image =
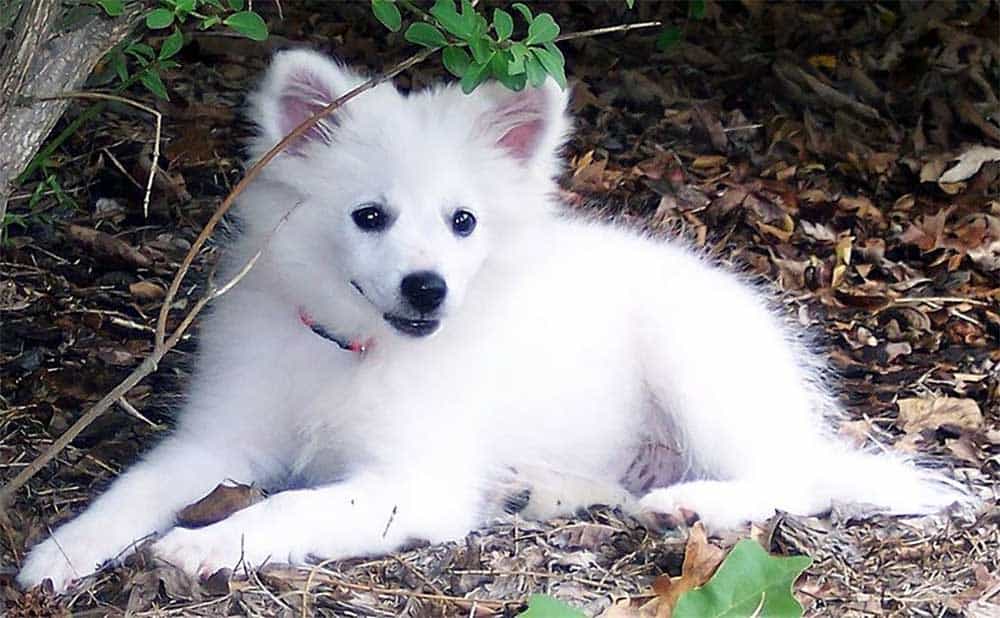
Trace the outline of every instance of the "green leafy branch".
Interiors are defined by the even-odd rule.
[[[256,13],[246,9],[244,0],[161,0],[158,5],[147,12],[144,17],[144,24],[149,31],[173,29],[162,41],[158,50],[139,39],[133,39],[112,49],[106,58],[122,83],[129,81],[129,60],[138,66],[138,79],[144,87],[159,98],[168,99],[167,91],[161,77],[161,71],[179,67],[178,63],[173,59],[184,46],[185,40],[180,26],[192,19],[202,31],[222,25],[245,37],[258,41],[266,40],[268,36],[267,23]],[[121,16],[125,9],[123,0],[93,0],[109,17]]]
[[[431,8],[425,11],[408,0],[371,0],[374,16],[391,31],[398,32],[403,28],[400,7],[419,18],[407,27],[403,37],[408,41],[427,48],[441,49],[444,67],[459,79],[463,92],[469,93],[488,78],[496,79],[512,90],[521,91],[526,85],[541,86],[549,75],[562,87],[566,88],[565,58],[555,43],[561,31],[551,14],[544,12],[535,15],[526,4],[518,2],[510,6],[524,22],[524,36],[515,39],[515,17],[503,8],[494,8],[491,21],[477,10],[470,0],[460,0],[460,9],[453,0],[436,0]]]

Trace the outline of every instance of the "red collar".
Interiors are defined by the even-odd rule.
[[[298,311],[300,322],[314,333],[338,345],[341,349],[353,352],[361,356],[375,343],[373,337],[363,341],[357,339],[347,339],[332,333],[320,324],[318,324],[304,308],[300,307]]]

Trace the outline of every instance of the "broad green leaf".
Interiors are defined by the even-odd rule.
[[[520,12],[524,18],[526,22],[530,24],[533,20],[532,12],[528,6],[521,2],[517,2],[511,5],[514,9]]]
[[[689,15],[692,19],[699,20],[704,18],[706,11],[706,4],[705,0],[689,0]]]
[[[403,37],[408,41],[425,47],[434,48],[445,46],[447,41],[443,33],[435,27],[429,24],[421,22],[415,22],[409,26]]]
[[[458,47],[450,46],[443,50],[442,58],[444,66],[450,73],[459,78],[463,77],[472,61],[466,51]]]
[[[635,0],[626,0],[626,4],[628,9],[633,9],[634,7]]]
[[[657,38],[656,45],[658,50],[665,51],[677,45],[681,39],[682,31],[677,26],[670,26],[663,29]]]
[[[221,22],[222,20],[219,16],[215,15],[210,15],[201,22],[200,27],[201,29],[206,30],[213,27]]]
[[[781,557],[770,555],[753,539],[743,539],[736,544],[709,582],[682,595],[673,611],[672,618],[744,618],[748,616],[783,618],[793,618],[802,616],[802,608],[792,594],[792,585],[799,575],[810,565],[812,560],[807,556]]]
[[[131,44],[126,48],[126,52],[130,53],[136,57],[152,60],[156,55],[152,47],[144,43],[137,42]]]
[[[546,595],[535,594],[529,597],[527,610],[518,615],[518,618],[585,618],[585,614],[561,601]]]
[[[560,30],[553,18],[549,13],[541,13],[530,23],[528,31],[528,38],[524,41],[528,44],[544,43],[552,41],[559,34]]]
[[[493,47],[491,44],[491,40],[487,37],[480,37],[469,42],[469,48],[475,61],[480,64],[485,64],[489,61],[493,54]]]
[[[268,31],[267,26],[261,16],[254,12],[250,11],[242,11],[230,15],[224,19],[223,23],[234,30],[246,37],[256,41],[265,41],[268,37]]]
[[[453,0],[436,0],[429,12],[446,31],[463,40],[467,40],[472,32],[472,22],[464,18],[457,12]]]
[[[553,77],[561,89],[565,89],[567,85],[563,60],[558,56],[545,49],[537,48],[532,48],[532,52],[547,73]]]
[[[519,42],[514,42],[509,49],[511,55],[511,59],[508,68],[508,73],[514,75],[523,74],[525,71],[525,61],[530,55],[530,51],[527,46]]]
[[[122,14],[124,9],[123,0],[97,0],[98,5],[103,9],[108,16],[117,16]]]
[[[245,0],[228,0],[228,4],[231,10],[236,11],[243,11],[245,4]]]
[[[543,45],[544,48],[557,57],[564,66],[565,63],[565,58],[562,52],[554,42],[548,42]]]
[[[528,83],[533,87],[539,87],[544,84],[546,77],[546,71],[534,55],[529,55],[525,61],[525,72]]]
[[[395,3],[389,0],[372,0],[372,10],[376,18],[392,32],[397,32],[401,29],[402,17],[400,12]]]
[[[160,29],[168,27],[174,22],[174,14],[170,10],[163,8],[156,8],[146,15],[146,24],[149,29]]]
[[[174,11],[178,16],[182,16],[187,14],[191,12],[195,9],[196,0],[175,0],[175,7]]]
[[[139,77],[141,83],[151,92],[158,97],[165,100],[169,100],[165,87],[159,75],[155,72],[151,70],[146,70]]]
[[[510,63],[512,62],[513,56],[509,49],[496,52],[490,63],[490,72],[494,77],[510,90],[517,91],[523,90],[526,84],[526,77],[523,70],[518,74],[512,74],[509,70]]]
[[[509,13],[499,8],[495,8],[493,15],[493,24],[498,40],[503,41],[509,38],[513,32],[513,18]]]
[[[128,81],[128,74],[126,58],[121,51],[114,51],[110,56],[110,63],[117,75],[120,81],[124,82]]]
[[[464,93],[468,94],[475,90],[475,88],[485,80],[489,73],[489,66],[485,64],[472,63],[468,68],[466,72],[462,77],[460,81],[460,86]]]
[[[180,51],[184,43],[183,33],[175,26],[173,33],[164,40],[161,46],[158,57],[161,60],[165,60],[174,56]]]

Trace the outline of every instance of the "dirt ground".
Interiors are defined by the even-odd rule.
[[[563,43],[577,123],[563,188],[570,208],[707,247],[722,261],[774,283],[781,306],[812,333],[836,370],[848,417],[839,426],[846,439],[922,456],[984,499],[979,509],[914,519],[888,518],[846,505],[821,518],[784,515],[713,541],[724,548],[750,533],[777,554],[809,554],[815,560],[795,588],[809,616],[1000,616],[1000,197],[1000,50],[998,2],[775,4],[749,1],[708,5],[704,20],[688,19],[684,3],[553,3],[545,4],[566,32],[647,19],[664,19],[682,29],[681,41],[660,52],[655,29]],[[285,2],[281,18],[271,2],[259,2],[273,32],[266,43],[195,32],[179,58],[183,66],[165,76],[170,102],[131,92],[164,113],[163,156],[147,218],[141,206],[153,132],[148,115],[114,104],[70,139],[10,204],[25,224],[10,226],[0,262],[0,478],[10,479],[148,355],[164,290],[201,227],[241,175],[241,148],[250,127],[239,115],[245,95],[275,49],[305,44],[377,72],[416,51],[375,22],[366,3]],[[655,535],[619,513],[602,508],[543,524],[514,519],[474,533],[462,542],[416,548],[387,557],[338,561],[312,569],[276,567],[198,583],[141,555],[85,580],[76,593],[55,599],[41,589],[22,594],[11,581],[28,547],[81,509],[169,427],[198,337],[195,331],[157,372],[127,394],[137,415],[116,407],[97,420],[22,489],[0,522],[0,606],[5,616],[76,615],[517,615],[529,594],[545,591],[597,615],[615,599],[648,599],[653,577],[680,570],[685,534]],[[202,293],[217,252],[212,246],[202,252],[171,316],[174,325]],[[435,59],[396,80],[403,88],[420,88],[445,74]],[[60,126],[85,108],[77,104]]]

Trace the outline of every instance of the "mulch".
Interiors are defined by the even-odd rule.
[[[921,518],[888,518],[845,505],[822,517],[782,515],[713,541],[724,548],[750,534],[778,554],[808,553],[815,560],[795,588],[809,616],[1000,616],[1000,178],[1000,55],[998,3],[768,3],[746,0],[738,4],[708,2],[704,19],[687,18],[685,4],[545,3],[565,31],[662,18],[682,31],[679,42],[659,51],[654,30],[564,43],[577,123],[563,188],[570,208],[666,236],[680,236],[736,268],[774,283],[781,308],[810,331],[834,367],[848,416],[839,427],[845,438],[923,457],[983,497],[980,509]],[[305,44],[376,72],[414,53],[399,35],[389,35],[371,16],[367,4],[305,2],[281,8],[260,2],[274,34],[264,43],[193,31],[179,69],[166,75],[169,103],[136,89],[130,96],[154,105],[164,114],[163,156],[147,217],[141,209],[153,132],[149,116],[116,104],[68,141],[10,203],[21,224],[10,226],[0,261],[0,478],[10,479],[151,352],[156,315],[172,275],[200,229],[241,174],[241,145],[251,129],[239,116],[244,97],[275,48]],[[649,599],[653,577],[680,572],[685,535],[656,535],[621,513],[600,507],[552,522],[501,521],[456,543],[417,547],[386,557],[218,574],[206,582],[195,582],[141,554],[90,578],[74,594],[55,599],[42,588],[22,593],[11,582],[26,548],[73,515],[169,428],[197,339],[195,331],[158,371],[127,394],[134,411],[111,409],[33,478],[0,519],[0,609],[6,616],[77,615],[517,615],[530,593],[550,593],[596,615],[619,598]],[[174,325],[202,293],[218,252],[212,245],[201,253],[172,313]],[[401,88],[418,88],[440,79],[445,71],[432,60],[396,80]],[[64,123],[85,108],[75,103]]]

